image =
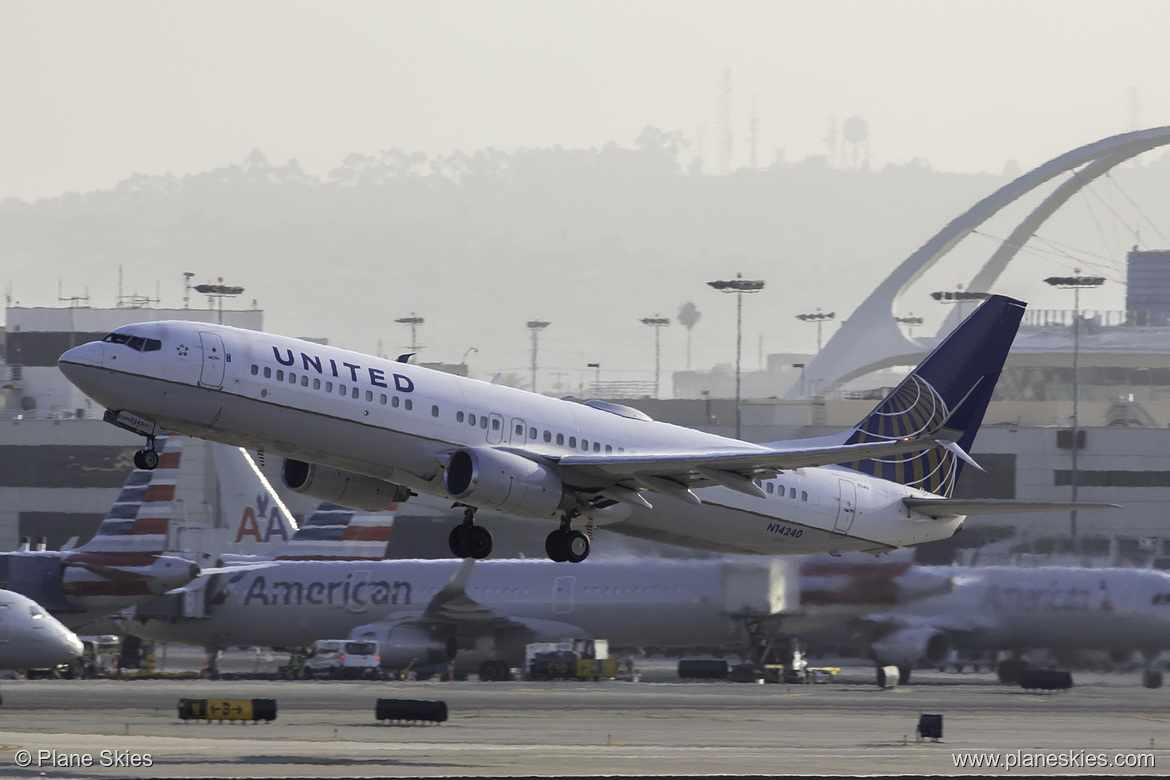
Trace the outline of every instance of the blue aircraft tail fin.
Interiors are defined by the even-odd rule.
[[[849,444],[882,441],[927,435],[954,440],[963,451],[968,451],[978,430],[1020,323],[1026,304],[1006,296],[992,295],[919,364],[917,368],[856,427],[845,443]],[[841,464],[851,469],[947,497],[951,495],[964,462],[953,453],[941,447],[879,460],[865,460]]]

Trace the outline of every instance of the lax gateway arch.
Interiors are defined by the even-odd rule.
[[[1152,149],[1170,143],[1170,126],[1112,136],[1067,152],[1012,181],[978,203],[944,227],[889,275],[836,331],[825,346],[805,367],[806,386],[824,389],[886,367],[916,364],[929,349],[905,335],[894,318],[898,303],[908,287],[972,231],[1012,202],[1063,173],[1076,170],[1075,174],[1057,188],[1021,222],[965,287],[969,292],[988,292],[1004,268],[1046,219],[1084,187],[1119,164]],[[957,309],[944,323],[939,334],[951,331],[958,315]],[[788,392],[788,398],[801,398],[801,382]]]

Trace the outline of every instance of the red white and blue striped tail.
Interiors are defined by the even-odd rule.
[[[273,560],[382,560],[386,555],[397,504],[392,504],[384,512],[362,513],[324,501],[301,526],[287,544],[274,551]]]
[[[135,468],[125,482],[117,499],[99,527],[94,537],[84,545],[76,549],[74,553],[131,553],[145,556],[161,554],[166,549],[169,524],[184,441],[178,435],[159,436],[155,442],[159,458],[158,468],[150,471]]]

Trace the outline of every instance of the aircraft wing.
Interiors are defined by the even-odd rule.
[[[449,581],[430,601],[418,620],[433,623],[467,619],[475,621],[481,621],[495,616],[493,612],[469,597],[466,590],[476,559],[467,558],[461,562]]]
[[[950,517],[960,515],[980,515],[1054,511],[1067,511],[1075,509],[1090,509],[1121,508],[1120,505],[1109,503],[1043,501],[1003,499],[909,498],[904,498],[903,503],[910,509],[934,518]]]
[[[514,621],[479,603],[467,595],[466,589],[476,560],[469,558],[462,561],[450,580],[430,601],[421,615],[405,622],[414,625],[457,625],[459,634],[474,634],[489,628],[496,630],[510,626]]]
[[[927,628],[952,634],[971,634],[984,633],[1000,628],[997,622],[984,615],[971,613],[957,608],[954,612],[927,616],[923,615],[900,615],[880,614],[861,616],[861,621],[884,626],[893,629],[906,629]]]
[[[866,459],[874,459],[939,447],[950,447],[951,441],[919,438],[892,441],[808,448],[778,448],[756,447],[727,451],[689,453],[585,454],[564,456],[558,461],[560,465],[613,478],[621,478],[641,474],[676,479],[694,475],[700,467],[742,473],[755,471],[770,472],[836,464]]]
[[[467,595],[466,589],[476,559],[466,559],[461,563],[449,582],[436,594],[421,612],[391,617],[387,620],[395,625],[412,626],[425,631],[445,631],[453,627],[456,635],[463,642],[471,638],[487,635],[504,636],[520,635],[526,642],[554,636],[586,636],[590,634],[574,624],[535,618],[510,617],[480,603]]]
[[[781,471],[888,457],[940,447],[954,451],[960,449],[954,442],[941,438],[920,437],[888,441],[813,447],[788,447],[776,448],[748,445],[739,450],[621,454],[583,454],[565,456],[556,461],[559,466],[578,475],[574,481],[586,486],[590,479],[602,486],[624,481],[635,489],[643,488],[672,495],[694,503],[700,503],[689,488],[721,484],[729,488],[753,495],[764,496],[763,492],[750,481],[755,478],[770,478]],[[614,498],[642,502],[627,494]]]

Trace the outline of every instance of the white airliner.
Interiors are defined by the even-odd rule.
[[[950,589],[949,575],[925,573],[902,562],[841,563],[828,580],[813,561],[804,562],[798,577],[795,561],[735,557],[722,560],[686,560],[651,558],[590,562],[568,570],[543,560],[492,560],[484,562],[443,560],[391,560],[360,562],[278,561],[270,567],[208,578],[183,590],[198,594],[199,602],[137,615],[122,625],[128,633],[147,639],[203,646],[213,652],[230,646],[305,646],[319,639],[345,637],[377,639],[385,667],[443,664],[457,657],[460,666],[479,663],[480,679],[506,679],[509,668],[522,665],[526,643],[588,637],[607,639],[612,646],[689,648],[698,646],[749,647],[760,661],[780,635],[844,623],[866,612],[880,610]]]
[[[44,668],[78,661],[84,650],[78,637],[60,622],[51,616],[35,601],[12,591],[0,590],[0,669],[11,669]]]
[[[1170,649],[1170,571],[1110,568],[1052,567],[1025,568],[996,566],[983,568],[919,567],[950,579],[954,585],[949,591],[886,610],[876,611],[821,633],[820,637],[839,645],[845,632],[864,645],[878,664],[898,666],[904,683],[916,666],[945,666],[952,651],[1004,651],[1051,650],[1058,654],[1083,651],[1142,652],[1147,663],[1142,682],[1148,687],[1160,687],[1163,674],[1152,666],[1159,652]],[[809,631],[806,638],[818,639],[818,631]]]
[[[784,606],[785,591],[766,587],[774,563],[759,559],[751,570],[736,569],[737,564],[656,559],[624,563],[588,562],[567,575],[563,567],[541,560],[454,561],[449,560],[387,560],[356,563],[324,561],[281,561],[271,567],[211,578],[206,587],[205,618],[138,618],[125,624],[126,631],[141,638],[219,648],[241,645],[304,647],[316,640],[369,632],[379,639],[383,664],[389,668],[447,663],[460,650],[475,653],[460,659],[460,664],[489,660],[481,673],[491,680],[510,666],[521,666],[527,642],[597,636],[621,646],[659,645],[664,646],[724,645],[747,641],[740,619],[745,611],[764,617]],[[753,576],[761,587],[750,589],[758,598],[746,599]],[[725,590],[724,578],[741,586]]]
[[[490,532],[473,522],[476,507],[560,522],[545,542],[551,559],[578,562],[588,557],[592,527],[708,550],[768,555],[859,550],[876,552],[952,536],[968,514],[1068,509],[1068,504],[950,499],[951,491],[984,413],[1023,312],[1024,303],[993,295],[917,367],[858,427],[826,439],[757,445],[654,421],[636,410],[600,401],[579,404],[304,341],[203,323],[173,321],[133,324],[62,354],[58,366],[73,383],[108,410],[106,419],[148,438],[137,459],[148,469],[155,461],[154,435],[164,429],[284,456],[283,479],[292,490],[357,509],[379,509],[416,491],[453,499],[466,507],[463,523],[451,530],[450,548],[457,557],[485,558],[493,547]]]

